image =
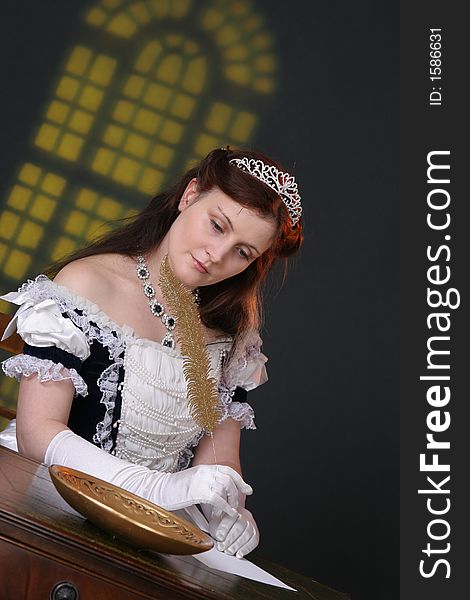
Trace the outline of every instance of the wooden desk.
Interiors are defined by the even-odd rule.
[[[347,596],[324,586],[310,579],[251,555],[249,559],[298,590],[294,592],[255,582],[208,568],[191,556],[169,557],[146,551],[139,551],[120,541],[71,512],[55,489],[50,479],[47,467],[0,447],[0,600],[78,600],[129,600],[146,599],[167,600],[200,599],[244,600],[281,599],[347,600]],[[50,592],[59,582],[69,582],[54,594]]]

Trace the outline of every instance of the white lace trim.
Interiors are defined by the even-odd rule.
[[[224,368],[222,376],[222,387],[233,392],[237,387],[241,387],[246,390],[249,391],[263,384],[267,379],[265,365],[267,358],[261,351],[262,342],[257,331],[251,331],[246,334],[244,339],[230,354],[227,363]]]
[[[119,327],[102,312],[97,305],[63,287],[56,284],[44,275],[38,275],[35,280],[30,280],[21,286],[18,291],[23,292],[27,291],[33,299],[39,302],[49,298],[55,301],[59,307],[61,312],[67,314],[71,321],[83,331],[89,344],[96,340],[109,350],[109,358],[114,362],[102,372],[97,383],[102,395],[100,402],[105,405],[105,414],[103,420],[96,425],[96,431],[92,440],[108,453],[112,447],[111,431],[112,427],[112,419],[117,393],[118,370],[123,364],[123,354],[126,342],[126,337],[132,332]],[[76,309],[83,311],[82,315],[77,314]]]
[[[112,364],[104,370],[98,379],[97,383],[102,395],[100,402],[104,404],[106,409],[104,419],[96,425],[96,432],[93,437],[93,443],[100,444],[103,449],[109,452],[112,447],[111,430],[117,392],[119,375],[119,370],[122,360],[120,363],[116,362]]]
[[[224,422],[228,417],[240,422],[241,428],[252,429],[256,429],[256,426],[254,422],[254,411],[248,403],[244,402],[232,401],[235,392],[235,388],[229,389],[221,385],[219,388],[219,394],[221,413],[221,417],[220,422]]]
[[[222,416],[220,422],[224,422],[228,417],[240,422],[241,428],[251,429],[253,430],[257,428],[254,422],[254,409],[246,402],[241,403],[236,401],[232,402],[232,396],[234,392],[230,392],[227,394],[221,394],[222,410]]]
[[[74,386],[76,391],[76,395],[86,396],[88,393],[87,385],[83,379],[74,368],[65,368],[62,363],[56,363],[50,360],[22,354],[11,357],[2,363],[2,369],[7,376],[14,377],[19,381],[22,375],[27,376],[37,373],[39,381],[43,382],[52,381],[60,381],[70,379]]]
[[[51,280],[46,275],[40,274],[33,280],[28,280],[18,289],[19,293],[27,291],[33,300],[38,302],[48,299],[54,300],[63,312],[67,313],[74,323],[80,326],[80,322],[76,320],[77,314],[73,311],[77,309],[85,312],[87,322],[92,321],[101,329],[115,332],[120,339],[132,338],[133,343],[146,346],[153,346],[168,355],[183,358],[178,350],[167,347],[156,341],[139,337],[129,325],[119,325],[100,309],[98,305],[84,297],[76,294],[66,287],[60,285]],[[231,342],[232,338],[228,336],[213,341],[207,344],[208,347],[222,343]]]
[[[252,429],[257,429],[254,420],[254,410],[248,403],[244,402],[233,401],[233,397],[237,386],[243,387],[244,372],[250,362],[263,365],[266,359],[261,352],[261,348],[262,342],[258,333],[253,331],[245,337],[245,342],[241,348],[230,356],[227,364],[223,371],[221,381],[219,387],[219,395],[221,407],[221,422],[229,418],[233,419],[240,422],[241,428]]]

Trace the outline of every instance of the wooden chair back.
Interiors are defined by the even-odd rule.
[[[0,343],[0,348],[13,354],[18,354],[22,352],[24,343],[21,337],[16,332],[8,338]],[[16,411],[10,408],[1,405],[1,397],[0,400],[0,416],[10,420],[15,418],[16,414]],[[0,312],[0,339],[3,335],[3,333],[12,317],[10,315]]]

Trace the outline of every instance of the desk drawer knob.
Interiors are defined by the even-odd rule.
[[[50,600],[79,600],[79,593],[77,587],[71,582],[64,581],[56,584],[52,589],[50,595]]]

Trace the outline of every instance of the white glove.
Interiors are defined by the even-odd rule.
[[[237,558],[242,558],[256,548],[259,543],[259,533],[258,528],[252,514],[244,507],[245,501],[245,494],[239,494],[238,516],[232,516],[222,512],[216,508],[208,505],[202,507],[204,513],[209,523],[209,533],[216,541],[216,549],[230,555],[236,555]]]
[[[138,466],[109,454],[69,430],[63,430],[54,437],[47,448],[44,461],[47,465],[56,464],[79,470],[127,490],[168,510],[177,510],[195,504],[203,503],[210,505],[219,511],[236,519],[239,493],[250,494],[254,491],[241,477],[238,473],[229,467],[218,465],[201,465],[175,473],[167,473],[149,469],[143,466]]]

